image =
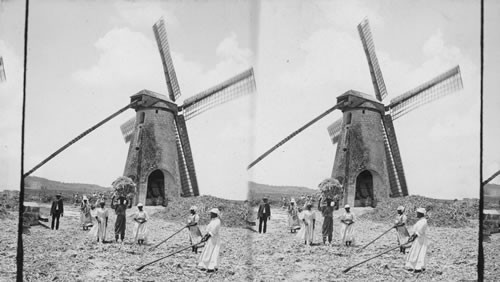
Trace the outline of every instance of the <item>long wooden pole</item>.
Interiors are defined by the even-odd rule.
[[[248,169],[252,168],[255,165],[272,152],[282,145],[301,132],[328,114],[339,108],[342,104],[338,104],[333,107],[327,110],[309,122],[292,133],[282,140],[280,142],[264,153],[252,162],[247,168]]]
[[[194,244],[176,251],[167,255],[163,257],[153,261],[141,266],[140,267],[136,269],[136,271],[140,271],[141,270],[145,267],[152,264],[164,259],[173,255],[179,253],[183,251],[201,244],[204,242],[201,242]]]
[[[386,250],[385,251],[374,256],[361,262],[349,267],[342,271],[344,273],[348,272],[350,270],[355,267],[367,262],[380,256],[394,250],[399,248],[400,247],[399,245],[395,247],[391,247],[390,249]]]
[[[150,248],[149,251],[151,251],[168,240],[180,232],[184,229],[188,227],[186,226],[183,227],[177,231],[167,238],[156,245]]]
[[[132,102],[106,118],[88,129],[81,134],[76,137],[60,148],[55,152],[50,155],[29,171],[27,173],[23,174],[23,178],[25,178],[34,172],[39,168],[56,156],[88,134],[104,124],[105,123],[131,107],[138,103],[139,102]]]
[[[371,241],[370,242],[359,249],[358,248],[358,252],[359,252],[377,240],[387,233],[395,227],[396,226],[392,226],[391,228],[387,230],[377,237]]]

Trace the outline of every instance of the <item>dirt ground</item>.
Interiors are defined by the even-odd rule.
[[[359,248],[387,230],[390,224],[375,223],[367,220],[355,222],[356,232],[356,246],[348,248],[341,245],[339,232],[340,226],[339,217],[343,211],[335,211],[334,216],[334,246],[326,246],[322,244],[310,247],[306,245],[287,229],[287,213],[280,209],[273,209],[271,219],[268,223],[268,233],[254,235],[253,254],[254,279],[258,281],[401,281],[444,281],[477,280],[477,228],[462,228],[458,229],[434,227],[429,228],[430,247],[428,253],[429,263],[425,272],[418,274],[408,272],[404,268],[404,255],[400,254],[398,249],[350,270],[346,273],[341,273],[344,269],[354,264],[377,254],[397,244],[396,233],[391,231],[361,252],[356,253]],[[322,218],[318,211],[316,217],[315,243],[322,242],[321,231]],[[357,215],[368,210],[356,208],[352,211]]]
[[[344,274],[343,269],[396,244],[396,234],[390,232],[360,253],[355,253],[357,249],[386,230],[388,224],[376,223],[365,220],[356,223],[357,232],[356,245],[350,249],[339,245],[339,210],[334,213],[334,245],[306,247],[287,228],[287,213],[280,209],[272,209],[273,216],[268,226],[268,233],[260,235],[242,228],[222,228],[223,240],[220,271],[214,274],[209,274],[196,270],[197,256],[187,251],[178,254],[145,268],[139,272],[134,270],[141,265],[161,257],[188,244],[187,233],[183,231],[152,252],[146,252],[150,247],[164,239],[182,226],[182,222],[169,222],[153,217],[149,223],[150,239],[147,246],[132,245],[132,219],[128,220],[127,238],[124,245],[112,243],[100,245],[87,238],[87,234],[79,225],[79,216],[77,207],[67,207],[58,232],[38,226],[31,227],[31,235],[23,235],[25,248],[24,281],[164,281],[168,280],[189,281],[384,281],[461,281],[477,279],[476,267],[477,261],[477,227],[457,228],[430,227],[429,232],[431,243],[428,254],[429,262],[427,271],[421,274],[413,274],[404,270],[404,257],[396,250],[351,270]],[[13,216],[0,221],[0,281],[15,281],[16,261],[17,218]],[[500,234],[495,234],[484,244],[486,261],[485,275],[486,281],[500,281],[500,265],[496,256],[500,251]],[[111,212],[107,239],[112,239],[115,216]],[[320,231],[322,217],[317,213],[316,241],[321,242]],[[48,216],[48,207],[43,207],[41,212]],[[366,210],[354,209],[354,213],[358,215]],[[249,242],[254,242],[249,252]],[[147,207],[148,213],[156,212]]]
[[[483,241],[483,245],[485,261],[485,268],[484,275],[485,281],[500,281],[500,259],[497,257],[500,253],[500,233],[490,235],[490,241]]]
[[[151,252],[146,252],[149,248],[168,237],[184,225],[180,222],[170,222],[152,217],[148,223],[149,233],[149,243],[145,246],[140,246],[132,243],[133,220],[129,217],[136,208],[127,211],[127,230],[124,245],[113,243],[101,245],[86,237],[88,231],[83,231],[79,224],[79,215],[77,207],[65,207],[65,213],[58,231],[53,231],[39,226],[31,228],[31,235],[24,235],[25,248],[24,276],[26,281],[169,281],[173,280],[182,281],[240,281],[247,280],[249,259],[246,251],[250,241],[247,237],[248,231],[242,228],[221,228],[221,234],[222,238],[221,265],[218,273],[212,274],[197,270],[197,256],[188,250],[175,255],[145,268],[139,272],[135,271],[138,267],[168,254],[181,248],[189,245],[188,235],[186,229]],[[111,211],[107,232],[107,240],[114,239],[114,229],[115,215]],[[159,211],[146,206],[146,211],[150,214]],[[48,206],[42,209],[44,213],[48,215]],[[202,232],[205,233],[205,226],[201,226]]]

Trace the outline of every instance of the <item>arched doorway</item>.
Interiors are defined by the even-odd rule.
[[[360,207],[374,206],[373,180],[373,176],[368,170],[364,170],[357,176],[356,181],[356,189],[354,205]]]
[[[155,170],[149,175],[147,185],[146,205],[163,205],[165,197],[165,193],[164,176],[163,172],[160,170]]]

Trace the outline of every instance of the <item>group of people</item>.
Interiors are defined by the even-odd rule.
[[[423,207],[416,210],[417,221],[413,227],[413,231],[412,235],[408,232],[407,225],[407,219],[404,206],[399,206],[393,228],[396,230],[397,238],[401,253],[406,255],[405,262],[405,267],[409,270],[417,272],[423,271],[427,262],[426,254],[428,245],[427,234],[427,221],[425,217],[426,211]],[[297,237],[306,245],[314,245],[314,233],[316,226],[316,214],[312,209],[313,205],[311,196],[304,198],[304,206],[300,208],[294,198],[291,199],[287,208],[288,214],[288,227],[291,233],[297,233]],[[328,245],[332,245],[333,233],[333,222],[334,202],[329,198],[318,201],[318,209],[323,217],[323,222],[321,231],[323,244]],[[355,239],[355,227],[356,218],[349,205],[345,205],[343,214],[340,217],[340,233],[342,245],[349,247],[354,245]],[[271,215],[271,211],[267,198],[264,198],[262,203],[259,207],[258,213],[259,223],[259,233],[266,232],[267,222]]]
[[[205,235],[203,237],[199,225],[199,217],[196,206],[190,207],[190,215],[186,226],[189,232],[189,241],[192,248],[192,252],[198,254],[198,248],[204,247],[198,259],[198,266],[202,271],[213,272],[218,270],[219,262],[219,256],[221,244],[220,233],[221,224],[220,217],[220,211],[216,208],[210,210],[210,222],[207,226]],[[100,243],[105,243],[107,236],[107,230],[109,219],[109,211],[105,206],[105,201],[101,200],[97,202],[97,208],[92,204],[86,196],[83,196],[80,208],[80,224],[84,230],[90,230],[87,236]],[[126,230],[126,210],[132,207],[132,202],[121,195],[115,203],[115,197],[112,198],[111,207],[115,212],[116,216],[114,230],[116,242],[124,242]],[[140,245],[147,243],[148,235],[148,227],[149,215],[144,209],[143,203],[137,204],[137,211],[133,214],[134,226],[133,230],[134,238],[134,242]],[[52,216],[52,229],[59,229],[59,218],[64,215],[62,194],[57,194],[55,199],[52,203],[50,215]],[[96,224],[93,221],[95,218]]]

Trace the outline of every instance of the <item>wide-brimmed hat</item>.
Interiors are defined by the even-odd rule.
[[[198,208],[196,206],[192,206],[191,205],[190,210],[195,211],[197,211]]]
[[[83,201],[86,200],[88,201],[88,198],[85,196],[83,196],[82,199]]]
[[[343,207],[346,208],[350,208],[350,205],[347,204]]]
[[[56,197],[61,197],[62,195],[62,193],[58,193],[57,192]]]
[[[420,213],[424,215],[426,214],[426,212],[425,208],[419,208],[415,211],[418,213]]]
[[[290,201],[290,203],[296,203],[295,199],[293,197]]]
[[[215,208],[212,209],[208,212],[213,213],[219,215],[220,213],[219,209]]]
[[[403,211],[406,209],[402,206],[400,206],[396,209],[399,211]]]
[[[142,203],[138,203],[137,206],[138,207],[143,207],[143,204]]]

